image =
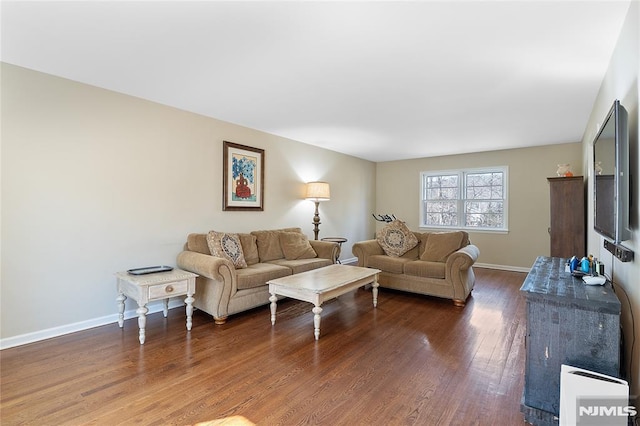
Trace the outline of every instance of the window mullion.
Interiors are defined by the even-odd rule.
[[[460,184],[459,189],[458,203],[459,221],[458,226],[466,227],[467,222],[465,205],[466,203],[466,175],[464,171],[460,171],[459,176],[459,180]]]

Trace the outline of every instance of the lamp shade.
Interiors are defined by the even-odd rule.
[[[325,201],[330,199],[330,185],[326,182],[310,182],[306,184],[306,194],[305,198],[310,200],[317,201]]]

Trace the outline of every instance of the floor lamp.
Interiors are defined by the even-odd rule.
[[[330,198],[330,185],[326,182],[310,182],[306,184],[306,194],[305,198],[314,202],[315,204],[315,212],[312,224],[314,225],[314,239],[318,240],[319,229],[320,221],[319,213],[318,209],[320,201],[328,201]]]

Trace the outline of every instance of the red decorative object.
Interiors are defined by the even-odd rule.
[[[237,197],[244,198],[249,198],[251,195],[251,189],[248,187],[247,182],[242,173],[240,175],[236,182],[236,187],[235,192]]]

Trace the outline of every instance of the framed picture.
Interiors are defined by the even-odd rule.
[[[223,146],[223,211],[235,211],[248,210],[263,211],[264,193],[264,150],[224,141]]]

